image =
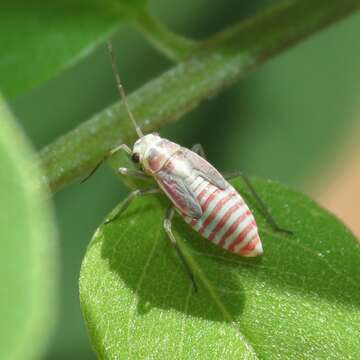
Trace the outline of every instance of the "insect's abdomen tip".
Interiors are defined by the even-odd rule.
[[[247,246],[240,251],[239,255],[247,257],[253,257],[260,256],[263,254],[263,250],[262,243],[259,236],[257,235]]]
[[[259,241],[255,249],[256,255],[254,256],[259,256],[263,255],[263,249],[261,241],[259,239]]]

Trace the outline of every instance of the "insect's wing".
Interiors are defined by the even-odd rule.
[[[203,158],[194,152],[186,148],[182,148],[185,157],[190,163],[193,171],[215,186],[222,190],[226,189],[229,185],[222,175],[208,162]]]
[[[155,179],[159,184],[174,204],[184,215],[189,216],[193,218],[198,219],[202,216],[202,210],[196,198],[196,195],[192,192],[190,188],[186,183],[184,179],[180,177],[175,175],[170,171],[165,169],[156,173]]]

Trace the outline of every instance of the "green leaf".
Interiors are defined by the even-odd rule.
[[[174,223],[175,233],[197,278],[199,292],[194,294],[189,280],[162,228],[165,204],[150,198],[137,199],[119,219],[108,225],[99,228],[90,244],[82,265],[80,280],[80,293],[82,308],[93,345],[100,358],[205,359],[241,359],[245,358],[278,359],[330,359],[359,358],[360,296],[359,244],[352,234],[333,216],[305,196],[276,183],[262,180],[253,183],[281,226],[294,230],[295,236],[287,236],[273,231],[263,219],[248,191],[239,180],[234,183],[254,211],[259,226],[265,252],[262,258],[248,259],[238,257],[214,245],[189,228],[179,216]]]
[[[55,243],[55,228],[52,215],[52,210],[45,197],[48,196],[42,189],[38,188],[40,175],[38,169],[32,165],[32,151],[14,121],[4,101],[0,98],[0,229],[1,248],[0,255],[0,281],[1,285],[0,308],[1,325],[0,330],[0,359],[37,359],[43,354],[55,324],[56,315],[57,265],[58,258]]]
[[[33,0],[30,5],[27,0],[14,0],[1,3],[0,18],[0,83],[4,92],[8,95],[14,96],[43,82],[48,80],[88,54],[92,50],[111,33],[125,16],[132,16],[131,12],[135,12],[144,6],[145,0],[132,1],[126,0],[121,1],[111,0],[102,1],[98,0],[55,1]]]

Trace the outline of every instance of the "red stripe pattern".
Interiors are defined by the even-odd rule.
[[[203,211],[203,216],[199,219],[193,219],[189,217],[185,217],[185,221],[190,224],[193,229],[198,232],[204,237],[221,246],[227,250],[242,256],[257,256],[263,253],[261,241],[259,237],[257,226],[253,215],[244,201],[234,188],[230,185],[225,191],[218,188],[199,176],[192,182],[191,186]]]

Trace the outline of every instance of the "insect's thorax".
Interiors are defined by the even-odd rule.
[[[144,170],[150,174],[154,174],[166,167],[169,162],[173,163],[175,160],[176,164],[173,168],[179,170],[181,167],[181,162],[176,160],[176,154],[181,148],[181,146],[164,139],[156,145],[149,148],[145,154],[143,165]]]
[[[162,138],[156,134],[149,134],[138,140],[134,147],[134,151],[138,152],[140,156],[140,161],[144,171],[150,175],[153,175],[158,172],[166,166],[170,159],[172,159],[181,148],[181,146],[166,139]],[[182,166],[180,161],[178,160],[175,166],[180,170]]]

